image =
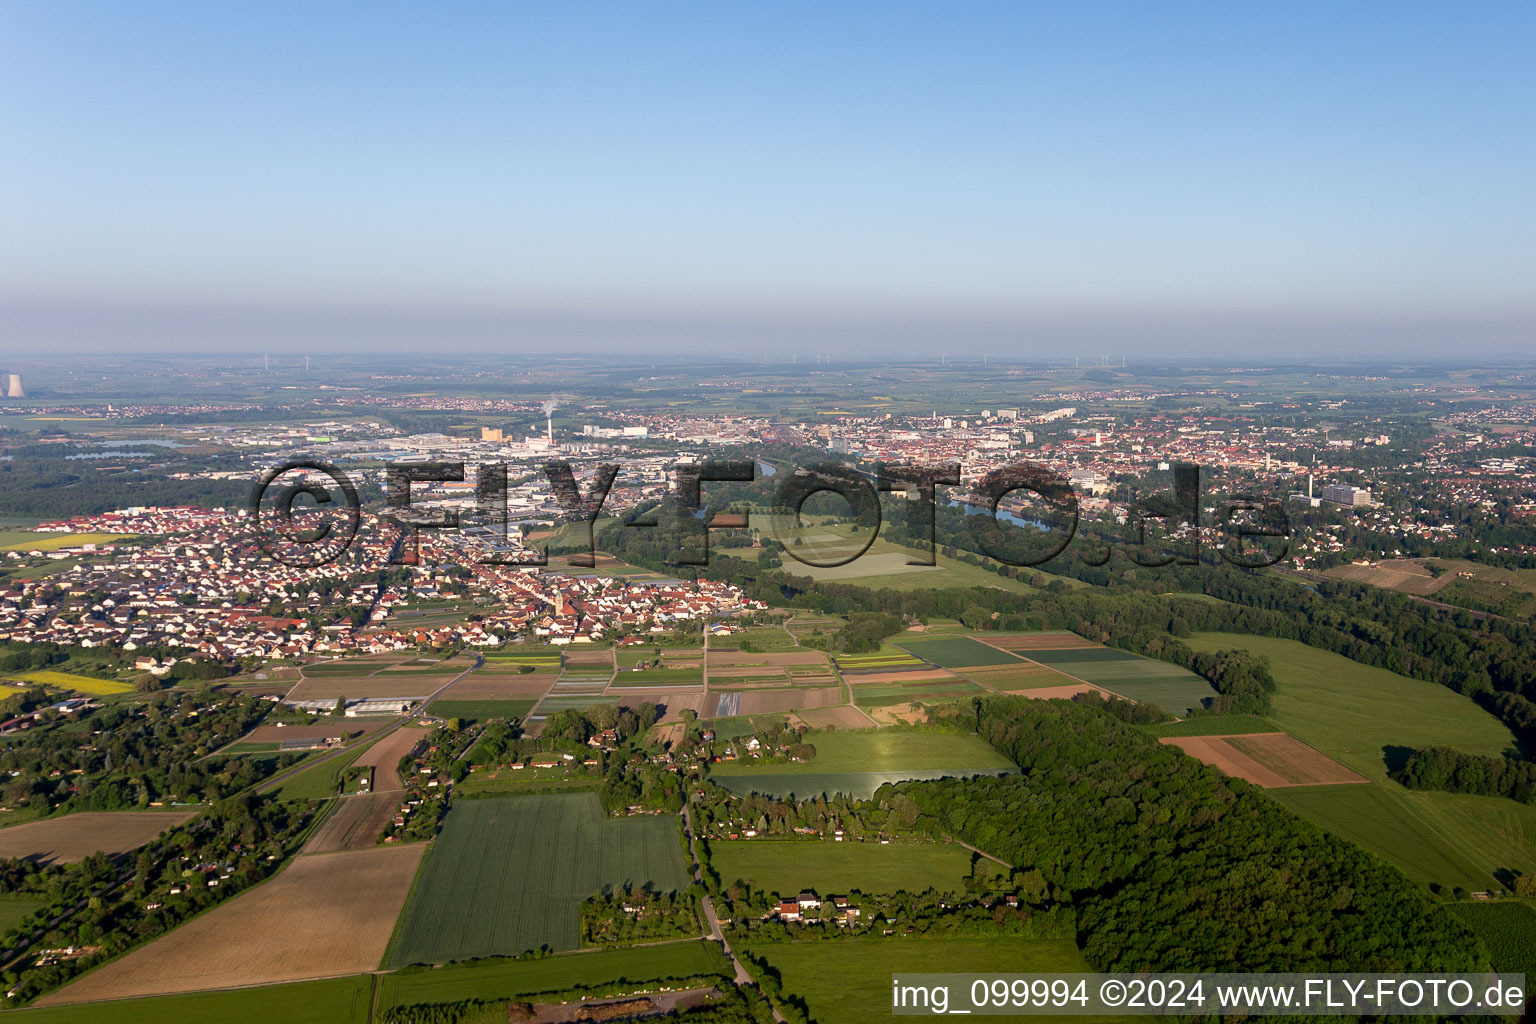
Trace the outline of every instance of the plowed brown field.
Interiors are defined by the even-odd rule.
[[[38,1001],[47,1005],[276,983],[370,971],[378,968],[425,848],[424,843],[356,852],[300,856],[274,878],[197,917],[177,929]]]
[[[183,823],[193,817],[193,811],[145,811],[141,812],[81,812],[0,829],[0,858],[33,858],[43,863],[67,863],[77,861],[94,852],[120,853],[141,846],[165,831]]]

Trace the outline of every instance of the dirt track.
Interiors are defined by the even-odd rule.
[[[375,768],[372,789],[374,793],[400,791],[403,787],[397,768],[399,760],[413,748],[431,730],[415,726],[402,726],[389,735],[374,743],[352,763],[358,767],[371,767]]]
[[[403,797],[400,792],[382,792],[369,794],[338,797],[338,804],[316,830],[304,846],[303,853],[326,853],[347,850],[366,850],[376,846],[379,835],[394,816]]]

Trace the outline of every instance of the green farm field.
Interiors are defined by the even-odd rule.
[[[660,686],[701,686],[704,680],[702,668],[684,669],[671,669],[663,668],[638,670],[622,669],[615,674],[610,685],[617,687]]]
[[[1170,714],[1182,717],[1217,693],[1206,680],[1180,666],[1110,648],[1100,647],[1056,650],[1030,650],[1018,652],[1024,657],[1061,673],[1089,682],[1137,702],[1155,704]]]
[[[1271,722],[1371,779],[1372,785],[1274,790],[1270,795],[1327,829],[1377,853],[1417,880],[1477,890],[1505,887],[1510,871],[1536,871],[1536,807],[1497,797],[1410,790],[1387,778],[1386,748],[1415,747],[1439,744],[1490,756],[1515,748],[1515,737],[1502,723],[1466,698],[1443,687],[1369,666],[1292,641],[1235,634],[1198,634],[1188,642],[1200,650],[1241,648],[1268,656],[1277,685]]]
[[[793,792],[798,798],[824,793],[843,793],[867,800],[882,784],[911,780],[1002,773],[1016,770],[1014,765],[975,735],[889,728],[873,730],[812,730],[805,737],[817,750],[817,756],[806,762],[770,765],[759,769],[746,761],[716,765],[711,772],[712,780],[736,793],[757,792],[782,797]]]
[[[369,975],[281,985],[35,1008],[7,1012],[3,1016],[20,1024],[161,1024],[168,1021],[196,1022],[200,1024],[251,1024],[258,1021],[281,1021],[285,1024],[369,1024],[374,980]]]
[[[1383,780],[1388,773],[1383,751],[1390,746],[1418,747],[1440,744],[1469,753],[1496,756],[1516,748],[1516,739],[1507,727],[1467,698],[1433,682],[1412,679],[1294,641],[1237,634],[1199,633],[1185,641],[1196,650],[1241,649],[1267,656],[1278,688],[1271,717],[1278,726],[1372,779]]]
[[[428,709],[431,714],[443,718],[459,718],[463,724],[482,722],[492,718],[519,719],[524,718],[534,705],[534,700],[437,700]]]
[[[944,668],[955,669],[997,665],[1002,666],[1019,664],[1019,659],[1008,653],[965,636],[947,636],[934,638],[914,639],[903,638],[899,642],[901,647],[916,656]]]
[[[1462,903],[1452,905],[1450,909],[1464,920],[1489,948],[1494,968],[1499,972],[1525,973],[1527,997],[1536,989],[1536,908],[1526,901],[1502,900],[1496,902]]]
[[[603,818],[597,797],[589,792],[467,800],[452,805],[409,898],[386,962],[391,966],[446,962],[500,955],[515,955],[536,948],[573,949],[579,947],[579,905],[606,884],[652,884],[664,890],[684,887],[688,880],[674,816],[650,816],[613,821]]]
[[[844,893],[855,888],[867,893],[928,890],[962,891],[962,879],[970,872],[972,853],[959,845],[938,843],[884,845],[870,842],[729,840],[710,843],[710,862],[726,885],[740,878],[788,896],[807,889],[821,893]]]
[[[848,1024],[883,1024],[891,1019],[892,974],[924,972],[954,973],[1083,972],[1090,970],[1076,946],[1069,940],[1001,936],[992,938],[953,937],[897,939],[855,939],[828,944],[815,942],[753,943],[747,951],[765,960],[782,975],[785,989],[804,998],[813,1019]],[[1083,1016],[1069,1019],[1082,1022],[1124,1019]]]
[[[653,980],[730,972],[717,945],[698,940],[650,946],[588,952],[531,960],[495,960],[424,970],[407,970],[380,976],[378,1009],[382,1013],[395,1006],[472,999],[488,1000],[518,998],[584,986],[600,991],[623,982],[630,987]]]

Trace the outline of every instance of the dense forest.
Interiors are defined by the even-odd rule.
[[[977,732],[1021,767],[1021,776],[913,783],[882,789],[876,800],[911,799],[930,830],[956,836],[1039,876],[1045,900],[1069,904],[1076,911],[1081,944],[1091,964],[1100,970],[1469,971],[1488,969],[1488,954],[1466,926],[1388,864],[1294,816],[1261,792],[1104,715],[1072,702],[989,696],[972,702]]]
[[[1393,778],[1410,788],[1446,790],[1452,792],[1502,796],[1526,803],[1536,803],[1536,763],[1504,757],[1492,757],[1468,754],[1442,747],[1432,747],[1413,751],[1391,774]]]

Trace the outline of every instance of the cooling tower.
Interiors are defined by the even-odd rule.
[[[6,393],[6,397],[13,398],[20,398],[25,397],[25,393],[20,375],[14,373],[7,375]]]

